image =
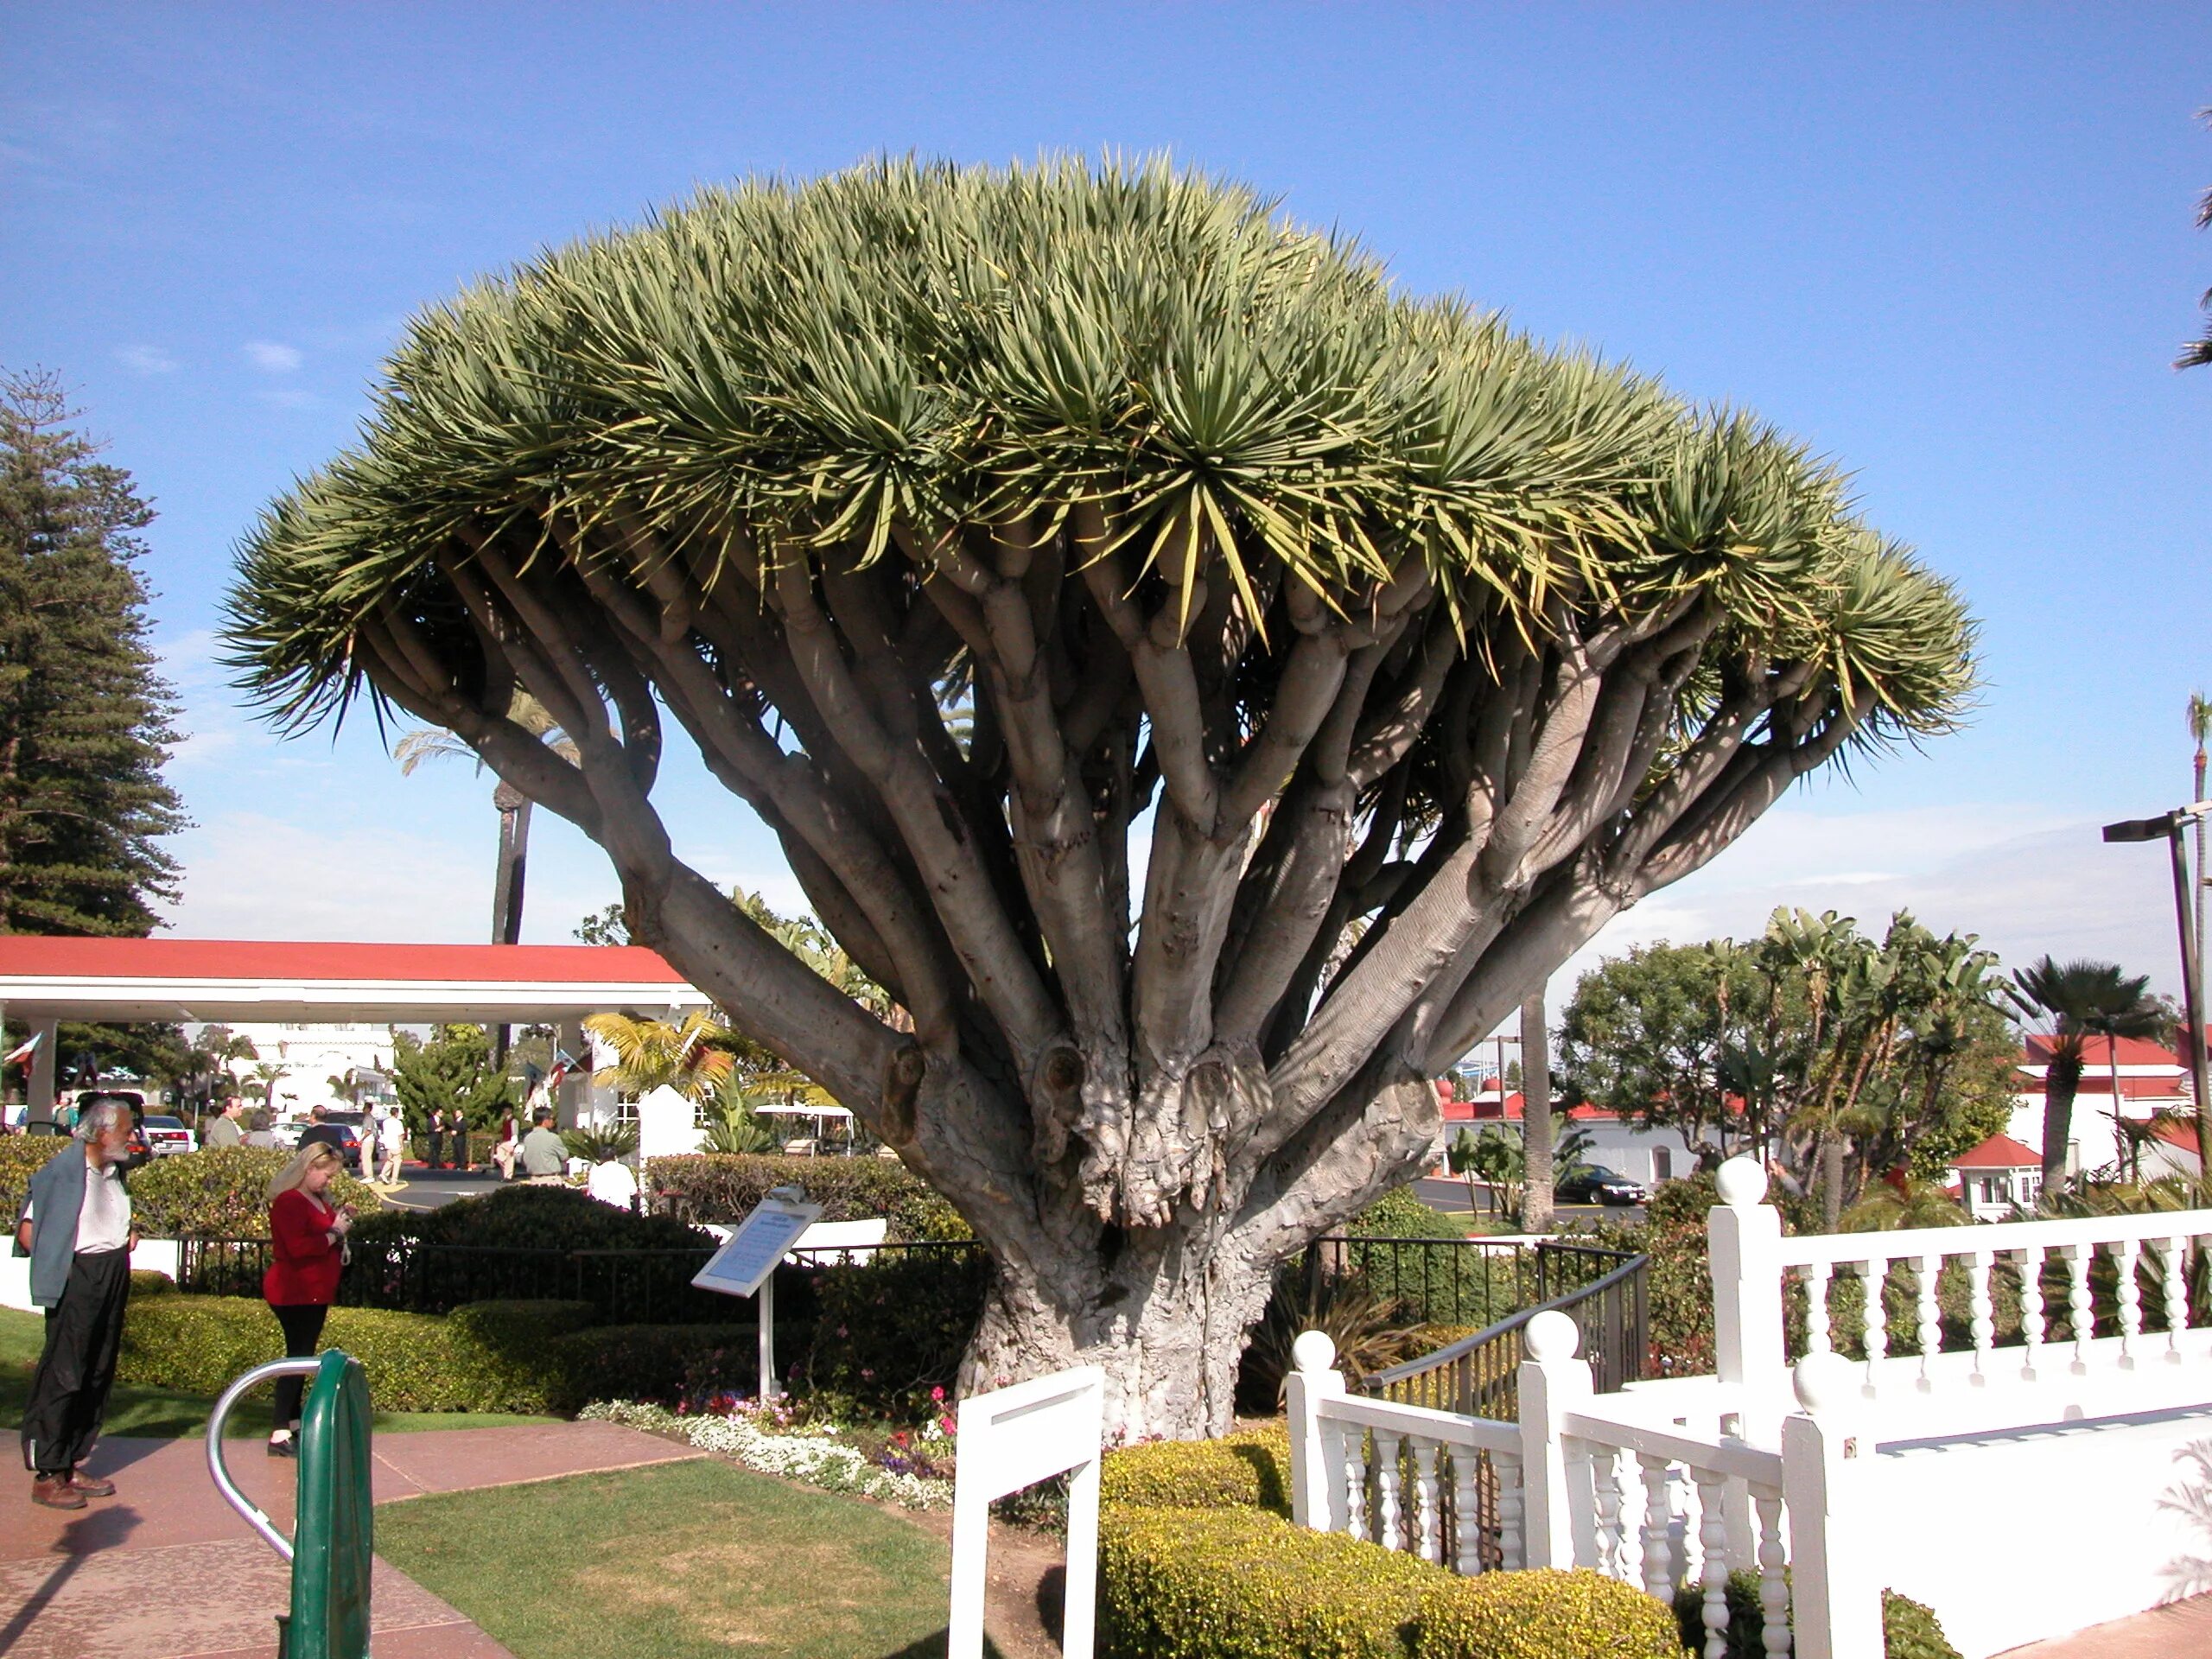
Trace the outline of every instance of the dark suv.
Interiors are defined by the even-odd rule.
[[[1554,1183],[1554,1198],[1560,1202],[1612,1205],[1633,1205],[1646,1202],[1649,1194],[1643,1185],[1602,1166],[1581,1166]]]

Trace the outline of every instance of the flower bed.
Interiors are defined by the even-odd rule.
[[[950,1417],[944,1417],[920,1431],[892,1430],[881,1435],[874,1454],[849,1439],[868,1432],[806,1413],[804,1408],[778,1402],[720,1401],[715,1410],[694,1414],[628,1402],[600,1402],[586,1408],[579,1416],[676,1436],[702,1450],[726,1455],[746,1468],[832,1491],[881,1500],[918,1510],[943,1510],[952,1504]]]

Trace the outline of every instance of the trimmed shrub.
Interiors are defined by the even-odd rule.
[[[343,1349],[363,1363],[374,1403],[384,1409],[546,1412],[562,1395],[557,1338],[591,1319],[592,1309],[575,1303],[532,1302],[480,1306],[447,1318],[364,1308],[333,1308],[322,1345]],[[257,1300],[178,1294],[131,1303],[126,1317],[118,1374],[122,1382],[209,1395],[218,1393],[245,1370],[283,1355],[282,1335],[268,1307]]]
[[[1405,1659],[1422,1595],[1447,1577],[1440,1567],[1339,1535],[1309,1531],[1257,1509],[1192,1510],[1116,1507],[1101,1516],[1097,1634],[1103,1655],[1117,1659]]]
[[[964,1352],[979,1321],[994,1268],[981,1250],[921,1252],[880,1260],[864,1266],[837,1266],[778,1278],[779,1307],[787,1280],[799,1277],[812,1291],[813,1337],[804,1371],[813,1386],[849,1395],[864,1407],[895,1418],[912,1419],[926,1413],[931,1388],[952,1390]]]
[[[1102,1504],[1157,1510],[1250,1509],[1269,1511],[1287,1518],[1290,1513],[1289,1484],[1290,1454],[1287,1426],[1277,1422],[1215,1440],[1155,1442],[1109,1451],[1103,1463],[1101,1486]]]
[[[135,1268],[129,1271],[129,1295],[132,1300],[158,1295],[175,1294],[175,1281],[168,1274],[156,1270]]]
[[[26,1196],[30,1176],[70,1142],[67,1135],[15,1135],[0,1137],[0,1206],[4,1206],[6,1221],[10,1226]]]
[[[671,1214],[688,1221],[728,1224],[744,1217],[775,1186],[793,1184],[804,1187],[809,1201],[823,1205],[822,1220],[837,1221],[886,1217],[891,1224],[891,1236],[897,1241],[961,1239],[973,1236],[972,1231],[949,1203],[900,1163],[876,1158],[791,1158],[745,1154],[701,1154],[655,1158],[646,1161],[645,1185]]]
[[[1417,1609],[1411,1659],[1681,1659],[1682,1649],[1671,1609],[1641,1591],[1589,1570],[1535,1569],[1450,1580],[1425,1592]]]
[[[756,1325],[613,1325],[579,1330],[554,1343],[555,1380],[547,1395],[553,1409],[570,1414],[595,1402],[623,1400],[678,1408],[722,1392],[753,1395],[758,1389],[757,1328]],[[807,1332],[779,1318],[776,1332],[781,1351],[802,1351]]]
[[[1461,1240],[1467,1236],[1469,1223],[1442,1215],[1422,1202],[1409,1185],[1385,1193],[1345,1224],[1342,1232],[1353,1237],[1370,1237]]]
[[[1882,1593],[1883,1627],[1885,1659],[1962,1659],[1958,1649],[1948,1641],[1931,1608],[1895,1592],[1885,1588]]]
[[[208,1149],[153,1159],[128,1175],[135,1224],[149,1237],[264,1238],[268,1237],[269,1184],[295,1155],[280,1149],[241,1147]],[[331,1181],[330,1194],[336,1202],[352,1205],[365,1221],[384,1205],[377,1192],[342,1173]]]
[[[641,1216],[598,1201],[574,1188],[515,1184],[429,1211],[392,1209],[357,1224],[352,1237],[356,1247],[407,1243],[512,1249],[710,1249],[714,1241],[681,1221],[664,1216]]]

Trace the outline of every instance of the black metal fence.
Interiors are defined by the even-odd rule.
[[[1372,1238],[1332,1236],[1316,1240],[1303,1257],[1309,1306],[1319,1306],[1323,1286],[1331,1279],[1357,1274],[1374,1293],[1400,1303],[1408,1319],[1416,1323],[1484,1326],[1591,1284],[1631,1259],[1631,1253],[1593,1246],[1544,1242],[1531,1245],[1475,1239]]]
[[[1524,1356],[1525,1325],[1540,1312],[1557,1310],[1573,1319],[1581,1334],[1577,1352],[1591,1364],[1596,1391],[1611,1392],[1644,1376],[1649,1358],[1647,1256],[1573,1247],[1539,1246],[1616,1258],[1618,1265],[1567,1291],[1523,1308],[1434,1353],[1381,1372],[1364,1380],[1367,1391],[1396,1402],[1503,1421],[1516,1420],[1518,1368]]]
[[[728,1295],[695,1288],[690,1282],[715,1247],[644,1249],[513,1248],[402,1242],[353,1246],[337,1294],[338,1304],[438,1314],[470,1302],[495,1300],[572,1300],[591,1304],[608,1322],[626,1324],[721,1323],[734,1319],[737,1311]],[[210,1294],[258,1295],[270,1258],[268,1239],[181,1239],[177,1281],[179,1290]],[[971,1241],[951,1241],[800,1249],[779,1269],[777,1292],[785,1317],[804,1317],[816,1278],[823,1269],[918,1254],[971,1253],[982,1248]]]

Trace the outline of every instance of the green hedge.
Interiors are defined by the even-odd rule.
[[[1154,1442],[1109,1451],[1102,1465],[1102,1503],[1147,1509],[1212,1510],[1229,1508],[1262,1510],[1288,1517],[1290,1454],[1287,1426],[1278,1422],[1214,1440]]]
[[[394,1208],[357,1224],[353,1238],[357,1245],[410,1243],[515,1249],[712,1249],[713,1240],[679,1220],[666,1216],[643,1216],[601,1202],[575,1188],[517,1183],[427,1211]]]
[[[1886,1588],[1882,1592],[1882,1618],[1885,1659],[1961,1659],[1930,1607]],[[1740,1568],[1729,1573],[1725,1593],[1728,1615],[1726,1659],[1764,1659],[1764,1611],[1760,1602],[1760,1583],[1758,1573]],[[1689,1652],[1701,1654],[1705,1639],[1702,1615],[1703,1591],[1696,1586],[1685,1586],[1676,1592],[1675,1611],[1680,1641]]]
[[[804,1354],[804,1372],[812,1387],[848,1395],[865,1408],[904,1420],[926,1414],[932,1387],[951,1392],[968,1344],[981,1316],[993,1268],[982,1252],[931,1251],[891,1255],[865,1265],[832,1266],[804,1275],[810,1299],[813,1333],[809,1348],[789,1347],[793,1355]]]
[[[128,1181],[135,1222],[146,1236],[162,1237],[265,1238],[268,1235],[268,1184],[295,1154],[275,1148],[238,1147],[209,1149],[152,1159],[130,1173]],[[16,1136],[0,1139],[0,1201],[10,1220],[22,1202],[31,1174],[69,1143],[68,1136]],[[342,1173],[332,1184],[333,1195],[365,1217],[383,1208],[383,1200],[373,1189]]]
[[[690,1154],[650,1159],[645,1164],[645,1186],[671,1215],[695,1222],[728,1223],[746,1216],[775,1186],[795,1184],[804,1186],[810,1201],[822,1205],[825,1222],[887,1217],[895,1241],[969,1238],[973,1232],[948,1202],[899,1162],[876,1158],[791,1158],[745,1154]]]
[[[442,1316],[342,1306],[332,1309],[322,1345],[343,1349],[365,1365],[373,1402],[383,1410],[571,1412],[597,1398],[681,1401],[689,1378],[712,1357],[741,1357],[748,1379],[755,1332],[752,1326],[594,1326],[595,1312],[587,1304],[556,1301],[478,1302]],[[126,1382],[212,1396],[249,1367],[283,1356],[282,1334],[265,1305],[255,1299],[166,1294],[130,1303],[118,1374]]]
[[[1101,1526],[1099,1620],[1100,1648],[1109,1659],[1681,1659],[1672,1611],[1639,1591],[1588,1571],[1535,1571],[1461,1579],[1409,1555],[1335,1535],[1300,1529],[1279,1516],[1249,1509],[1161,1509],[1116,1505],[1105,1510]]]

